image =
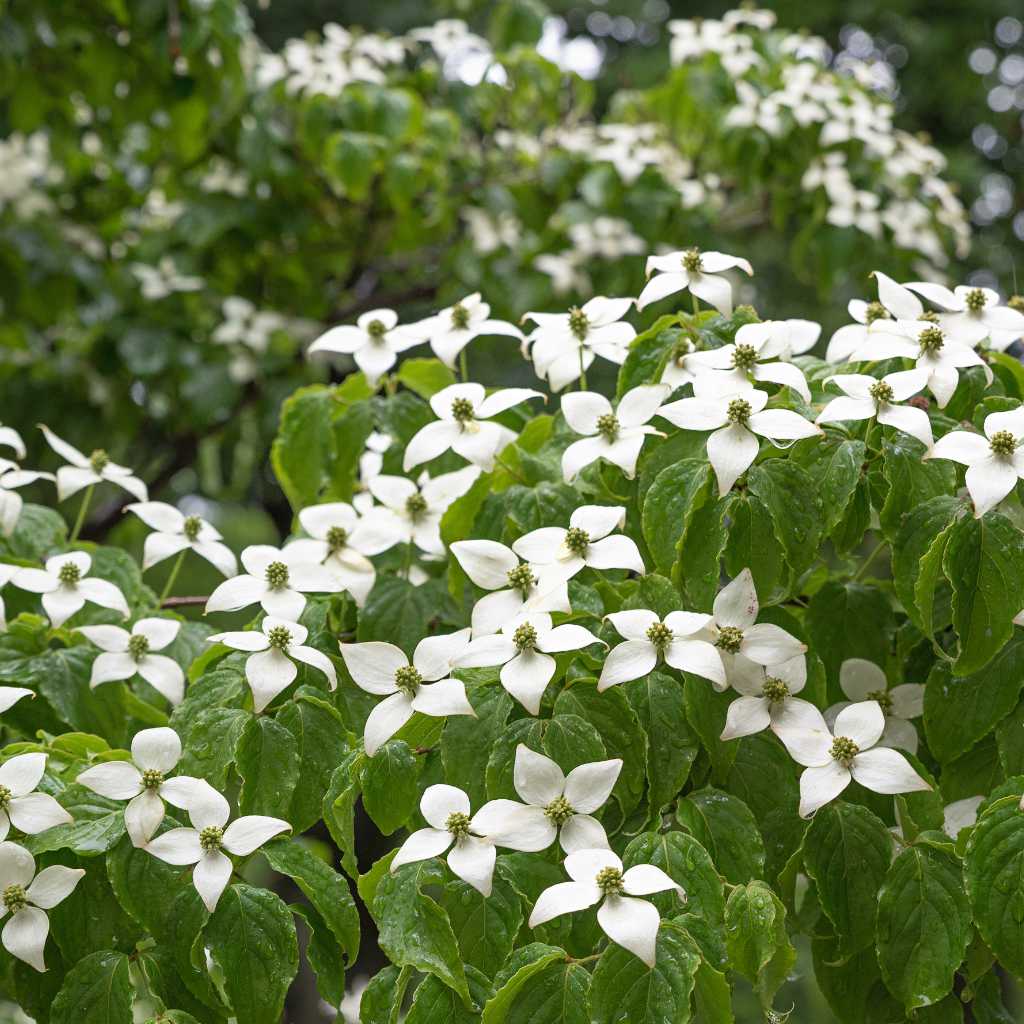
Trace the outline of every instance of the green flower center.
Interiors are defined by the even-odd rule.
[[[596,424],[597,432],[602,436],[610,443],[614,442],[618,437],[620,430],[620,425],[616,416],[612,413],[606,413],[599,417]]]
[[[200,517],[196,515],[190,515],[185,518],[183,525],[183,531],[185,538],[191,542],[196,541],[202,526],[202,521]]]
[[[453,837],[457,840],[464,838],[470,834],[470,817],[462,812],[453,812],[448,817],[446,821],[446,828]]]
[[[379,320],[375,319],[367,325],[366,332],[373,342],[380,342],[383,338],[387,331],[385,324]]]
[[[587,550],[590,544],[590,537],[587,531],[577,527],[571,527],[566,531],[565,544],[569,551],[579,556],[583,556]]]
[[[472,402],[465,398],[460,397],[453,400],[451,407],[451,413],[454,420],[463,426],[474,419],[474,408]]]
[[[164,781],[164,773],[155,769],[147,769],[142,774],[142,783],[144,788],[148,790],[157,790]]]
[[[0,785],[0,810],[6,811],[10,804],[12,797],[12,793],[8,787]]]
[[[100,474],[106,467],[110,461],[109,457],[106,451],[102,449],[96,449],[91,454],[89,458],[90,466],[95,473]]]
[[[779,703],[783,701],[788,697],[790,692],[787,684],[781,679],[774,677],[767,677],[764,682],[762,693],[763,697],[771,703]]]
[[[202,850],[208,853],[220,850],[223,843],[224,828],[217,826],[208,826],[201,830],[199,836],[199,842]]]
[[[921,313],[917,319],[937,324],[940,323],[939,317],[937,312],[930,310],[928,310]]]
[[[1018,312],[1024,313],[1024,296],[1016,294],[1007,299],[1007,306],[1012,309]]]
[[[14,914],[26,907],[28,903],[26,892],[22,886],[16,884],[12,884],[5,887],[2,892],[2,900],[4,905],[11,914]]]
[[[739,652],[743,638],[743,631],[739,627],[731,626],[723,626],[719,628],[717,639],[715,641],[715,646],[729,653],[735,654]]]
[[[279,650],[284,650],[291,644],[292,638],[290,630],[284,626],[275,626],[270,629],[267,635],[267,639],[270,647]]]
[[[859,751],[858,745],[852,740],[846,737],[836,737],[830,749],[830,754],[832,758],[844,766],[848,768]]]
[[[872,691],[866,694],[865,699],[871,701],[876,701],[880,706],[883,712],[888,715],[891,711],[893,706],[892,698],[887,691],[878,690]]]
[[[394,679],[397,689],[410,698],[414,696],[422,682],[422,677],[419,671],[413,665],[405,665],[396,669]]]
[[[941,329],[936,326],[929,326],[922,331],[918,338],[922,353],[935,353],[943,347],[944,343],[944,335]]]
[[[414,521],[426,511],[428,506],[425,498],[419,493],[414,493],[407,498],[406,503],[406,512]]]
[[[978,287],[968,292],[965,298],[965,303],[968,311],[975,313],[980,312],[986,306],[986,297],[984,291]]]
[[[277,590],[287,588],[289,581],[289,571],[287,566],[283,562],[275,561],[269,564],[265,571],[265,579],[271,588]]]
[[[742,426],[746,426],[752,413],[752,409],[749,403],[745,399],[739,398],[734,398],[729,403],[727,409],[727,420],[732,424]]]
[[[660,652],[664,650],[672,639],[672,632],[670,628],[661,621],[653,623],[647,630],[646,633],[647,638],[657,649]]]
[[[537,641],[537,632],[534,626],[529,623],[524,623],[517,628],[513,635],[513,643],[520,652],[534,649]]]
[[[522,564],[507,572],[508,585],[513,589],[520,591],[525,598],[526,593],[530,590],[536,581],[531,569],[528,564]]]
[[[620,896],[624,894],[624,885],[622,873],[618,868],[608,867],[600,870],[596,876],[595,881],[604,896]]]
[[[891,385],[883,381],[879,381],[869,387],[869,394],[879,404],[892,401],[894,393]]]
[[[331,553],[335,552],[345,547],[348,540],[348,533],[343,527],[333,526],[328,529],[326,536],[326,541]]]
[[[702,272],[702,259],[700,251],[696,246],[685,251],[682,256],[682,265],[687,272],[694,273]]]
[[[146,636],[139,634],[132,634],[128,640],[128,652],[134,661],[138,662],[149,652],[150,642]]]
[[[579,307],[574,307],[569,310],[568,319],[570,332],[580,341],[586,338],[589,331],[589,321],[587,316]]]
[[[749,371],[756,365],[758,353],[756,349],[750,345],[741,343],[735,345],[733,356],[733,366],[738,369]]]
[[[548,804],[544,809],[544,813],[549,820],[556,826],[560,826],[574,816],[575,811],[565,797],[560,795]]]
[[[451,309],[451,323],[453,328],[461,330],[468,327],[470,320],[470,311],[461,303],[456,303]]]
[[[58,579],[62,584],[71,585],[77,584],[81,578],[81,570],[77,564],[70,562],[66,562],[60,568],[58,572]]]
[[[869,324],[877,320],[889,318],[889,314],[886,308],[878,301],[874,301],[869,303],[866,309],[866,319]]]
[[[990,440],[990,448],[993,453],[997,455],[1006,456],[1012,455],[1018,445],[1012,432],[1001,430],[993,434]]]

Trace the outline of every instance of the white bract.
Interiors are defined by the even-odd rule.
[[[1019,451],[1024,439],[1024,407],[1007,412],[990,413],[984,420],[984,435],[960,430],[952,431],[939,439],[925,458],[936,458],[952,460],[967,466],[965,481],[975,507],[975,516],[979,518],[1002,501],[1014,488],[1018,480],[1024,477],[1024,452]]]
[[[865,659],[851,658],[843,661],[840,667],[840,686],[848,701],[833,705],[823,713],[829,728],[833,727],[839,712],[851,703],[875,700],[882,709],[885,719],[885,730],[879,742],[886,747],[899,747],[916,755],[918,747],[918,733],[909,720],[922,716],[923,711],[924,685],[909,683],[890,688],[884,672],[878,665]]]
[[[496,857],[495,842],[482,832],[477,822],[481,810],[476,817],[471,816],[471,804],[465,792],[451,785],[437,784],[427,787],[421,799],[420,811],[429,826],[411,833],[392,861],[389,869],[394,872],[403,865],[440,856],[447,851],[447,863],[453,873],[486,897],[490,895]]]
[[[911,283],[906,286],[919,292],[944,310],[938,318],[942,328],[959,341],[975,346],[987,340],[991,348],[1001,351],[1014,341],[1024,336],[1024,312],[1000,304],[998,293],[989,288],[970,286],[958,286],[951,292],[943,286],[920,283]]]
[[[656,961],[656,945],[660,919],[657,909],[648,901],[635,898],[674,889],[682,901],[686,899],[684,890],[661,869],[649,864],[636,865],[624,871],[621,859],[608,848],[573,851],[565,858],[564,866],[572,881],[552,885],[540,894],[529,919],[529,926],[533,928],[561,915],[586,909],[600,902],[597,914],[598,923],[609,939],[631,952],[651,968]]]
[[[11,448],[14,452],[17,459],[24,459],[26,455],[26,448],[23,440],[19,432],[12,427],[0,425],[0,447],[4,447]]]
[[[603,825],[593,815],[607,800],[618,778],[623,762],[618,758],[578,765],[566,775],[555,761],[519,743],[516,749],[513,780],[516,791],[524,803],[505,799],[490,800],[476,815],[474,823],[498,845],[525,852],[535,852],[548,848],[557,837],[565,853],[609,846]]]
[[[255,712],[261,713],[277,695],[285,690],[295,680],[298,671],[295,660],[309,665],[325,675],[332,691],[337,688],[337,680],[334,666],[329,657],[313,647],[303,645],[309,633],[306,627],[298,623],[267,615],[261,623],[259,630],[232,631],[212,635],[207,638],[207,643],[221,643],[235,650],[253,652],[246,661],[245,673],[252,692]]]
[[[0,532],[6,537],[10,537],[18,523],[23,505],[23,500],[16,489],[42,479],[55,480],[53,474],[43,472],[22,470],[17,467],[16,463],[0,458]],[[0,434],[3,430],[9,428],[0,428]]]
[[[780,447],[779,442],[790,442],[820,434],[820,429],[795,412],[784,409],[766,409],[768,394],[755,388],[728,395],[684,398],[661,407],[659,414],[681,429],[712,432],[707,439],[707,456],[716,474],[720,496],[727,494],[737,480],[753,463],[759,452],[758,434]],[[700,377],[698,383],[707,378]]]
[[[490,305],[482,300],[480,293],[473,293],[441,311],[427,321],[417,326],[428,341],[435,355],[450,368],[454,368],[457,358],[469,343],[479,336],[490,335],[500,335],[512,337],[522,341],[522,332],[515,326],[508,322],[490,318]]]
[[[530,389],[518,388],[500,389],[487,395],[482,384],[470,382],[450,385],[430,397],[430,406],[438,420],[422,427],[406,446],[403,465],[405,471],[435,458],[450,449],[488,473],[493,468],[496,455],[517,436],[515,432],[490,418],[532,398],[543,398],[542,393]]]
[[[47,755],[40,752],[30,752],[13,756],[0,765],[0,840],[6,839],[11,826],[28,835],[35,835],[57,825],[72,822],[72,817],[52,796],[35,790],[45,771]]]
[[[400,648],[390,643],[374,641],[354,644],[340,643],[340,651],[346,667],[356,685],[366,692],[386,697],[370,712],[364,727],[364,748],[371,757],[417,712],[435,717],[476,714],[466,696],[464,683],[450,677],[453,660],[467,647],[471,630],[463,629],[449,635],[426,637],[417,644],[411,662]]]
[[[878,300],[870,303],[860,300],[850,300],[848,310],[855,323],[841,327],[833,335],[826,352],[826,361],[834,363],[847,362],[878,334],[892,333],[898,329],[897,322],[919,321],[925,313],[924,306],[911,288],[922,290],[922,294],[932,287],[924,284],[904,285],[898,283],[880,271],[874,271],[871,276],[875,279],[878,291]]]
[[[124,816],[126,829],[134,845],[141,848],[155,835],[165,815],[165,800],[174,807],[185,809],[216,794],[207,781],[189,776],[166,777],[181,760],[182,748],[178,735],[171,728],[159,727],[136,732],[131,744],[132,761],[107,761],[92,766],[78,775],[76,782],[109,799],[128,800]]]
[[[34,858],[28,850],[14,843],[0,841],[0,917],[11,915],[4,925],[0,940],[7,951],[13,956],[27,963],[40,972],[45,972],[44,949],[49,930],[49,921],[45,911],[52,909],[69,896],[85,873],[84,869],[53,865],[36,874]]]
[[[597,393],[581,391],[565,395],[561,402],[561,412],[571,430],[585,437],[569,445],[561,457],[564,480],[571,483],[583,468],[601,457],[619,467],[628,478],[634,478],[637,461],[647,435],[661,435],[648,421],[661,412],[662,404],[671,392],[671,385],[640,385],[625,393],[614,410],[608,399]]]
[[[90,681],[91,688],[112,681],[128,680],[138,674],[175,706],[183,699],[185,678],[181,666],[169,657],[153,653],[162,650],[174,641],[181,628],[181,621],[164,618],[145,618],[137,621],[129,631],[114,625],[81,626],[75,629],[103,651],[93,662]]]
[[[849,705],[838,713],[832,732],[819,712],[817,725],[811,729],[803,725],[779,733],[792,758],[805,767],[800,779],[800,816],[807,817],[835,798],[854,780],[874,793],[897,794],[931,789],[930,785],[920,777],[902,754],[890,748],[877,746],[885,729],[885,718],[878,701],[867,701]]]
[[[11,581],[17,588],[40,594],[43,608],[54,627],[59,627],[88,602],[116,611],[128,618],[129,608],[120,589],[108,581],[88,576],[92,563],[91,557],[81,550],[47,558],[44,568],[21,568],[12,576]]]
[[[86,487],[103,482],[113,483],[127,491],[139,501],[147,502],[147,488],[143,481],[133,475],[132,470],[112,462],[104,450],[98,449],[87,456],[59,437],[44,425],[39,424],[49,446],[69,464],[58,469],[56,476],[58,498],[62,501]]]
[[[721,656],[712,643],[703,635],[712,619],[709,615],[683,611],[670,612],[662,622],[654,611],[646,610],[628,610],[609,614],[607,618],[625,640],[610,651],[604,662],[598,684],[598,691],[650,674],[661,658],[672,668],[698,675],[711,681],[716,689],[725,690],[726,675]]]
[[[151,854],[172,865],[196,865],[192,876],[194,885],[208,911],[213,913],[232,872],[232,862],[226,854],[246,857],[275,836],[291,828],[288,822],[274,817],[259,815],[240,816],[229,824],[230,808],[226,798],[211,788],[205,798],[194,802],[187,808],[192,827],[172,828],[153,839],[143,847]]]
[[[233,553],[222,541],[220,533],[202,517],[194,514],[186,515],[173,506],[162,502],[141,502],[126,505],[126,511],[131,512],[154,531],[147,535],[144,545],[143,566],[144,571],[168,558],[190,549],[210,563],[224,576],[231,577],[237,572],[237,562]]]
[[[423,341],[422,335],[414,330],[398,326],[398,314],[389,309],[374,309],[360,315],[355,325],[342,325],[330,329],[313,341],[306,351],[310,356],[321,352],[350,355],[372,388],[395,365],[399,353]]]
[[[819,713],[815,705],[796,696],[806,685],[807,670],[805,657],[801,655],[786,662],[766,668],[743,659],[735,661],[729,684],[742,695],[729,705],[726,723],[720,737],[724,741],[752,735],[768,727],[778,735],[787,728],[803,727],[812,728],[817,725]]]
[[[914,437],[930,449],[933,442],[930,419],[924,410],[913,406],[896,405],[921,391],[928,379],[926,371],[915,369],[888,374],[879,380],[864,374],[837,374],[826,379],[844,391],[844,397],[833,398],[814,421],[818,424],[845,421],[858,421],[875,417],[879,423],[895,428]]]
[[[553,627],[550,615],[543,613],[530,613],[506,622],[499,633],[475,637],[464,651],[453,659],[453,666],[459,668],[501,666],[500,679],[503,686],[532,715],[538,715],[543,695],[555,672],[556,662],[552,654],[578,650],[601,641],[584,627],[569,623]]]
[[[733,305],[731,283],[721,274],[725,271],[737,268],[749,275],[754,274],[750,263],[745,259],[714,251],[702,252],[695,247],[689,249],[647,257],[646,274],[650,278],[637,300],[637,308],[641,310],[647,305],[688,288],[695,299],[702,299],[725,316],[731,316]]]

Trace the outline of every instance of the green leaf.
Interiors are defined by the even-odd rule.
[[[677,803],[676,816],[680,824],[696,837],[710,854],[716,866],[729,882],[737,885],[762,877],[764,872],[765,850],[754,816],[742,799],[711,786],[691,793]]]
[[[236,882],[225,890],[205,929],[204,936],[211,955],[224,972],[224,987],[237,1018],[252,1024],[279,1024],[285,996],[298,968],[298,947],[292,916],[283,902],[273,892]]]
[[[534,941],[514,951],[502,971],[495,978],[496,991],[484,1008],[481,1024],[505,1024],[513,1019],[510,1015],[510,1008],[525,987],[529,993],[532,989],[532,980],[552,965],[565,962],[566,954],[561,948]],[[521,1014],[519,1019],[524,1021],[529,1019]]]
[[[730,959],[734,968],[754,985],[764,1009],[770,1009],[775,994],[786,978],[796,959],[795,951],[788,938],[785,923],[786,909],[772,891],[762,882],[756,881],[732,890],[727,901],[725,911],[725,934]]]
[[[480,1020],[479,1014],[464,1005],[457,994],[433,976],[427,976],[417,987],[403,1024],[432,1024],[442,1021],[446,1024],[477,1024]],[[470,983],[471,996],[473,1005],[482,1007],[491,993],[489,980],[473,967],[468,966],[466,973]]]
[[[125,954],[108,951],[99,951],[86,956],[69,971],[51,1009],[50,1024],[132,1024],[133,991],[129,973],[129,960]]]
[[[955,970],[962,961],[970,936],[971,915],[958,863],[932,847],[919,845],[901,850],[892,864],[878,895],[877,954],[886,986],[910,1010],[937,1002],[951,990]]]
[[[829,532],[841,521],[853,497],[860,479],[866,452],[864,441],[843,439],[836,435],[826,431],[825,438],[812,438],[805,444],[797,444],[792,450],[791,459],[802,466],[809,474],[820,496],[824,531]]]
[[[642,511],[642,525],[643,535],[658,571],[669,574],[677,556],[677,546],[696,510],[703,506],[712,493],[712,476],[709,464],[703,459],[687,459],[668,466],[659,473],[645,496]]]
[[[873,945],[847,959],[840,952],[837,939],[828,935],[813,938],[812,945],[814,976],[829,1005],[841,1024],[890,1024],[905,1017],[903,1008],[885,988]]]
[[[678,557],[672,568],[671,578],[681,591],[683,607],[693,610],[710,610],[719,588],[719,563],[728,539],[728,514],[734,499],[728,495],[725,499],[708,503],[695,512],[686,531],[681,538]]]
[[[442,389],[455,383],[455,374],[441,360],[434,358],[413,358],[403,360],[398,369],[397,376],[401,384],[418,394],[421,398],[428,399]]]
[[[492,977],[511,952],[524,916],[520,897],[513,887],[496,874],[493,880],[491,896],[485,898],[476,889],[461,881],[450,883],[446,886],[442,904],[447,913],[464,962],[479,970],[488,977]]]
[[[163,931],[177,897],[190,883],[187,873],[134,846],[126,834],[108,853],[106,859],[107,875],[119,903],[136,921],[155,935]]]
[[[429,623],[439,612],[436,593],[427,586],[418,587],[401,577],[380,575],[360,614],[357,630],[357,642],[376,640],[393,643],[411,657],[417,643],[430,632]]]
[[[768,459],[764,463],[752,466],[748,472],[748,488],[767,508],[774,524],[776,535],[795,577],[800,576],[810,565],[817,555],[821,534],[822,512],[821,495],[810,475],[799,465],[789,459]]]
[[[361,782],[364,809],[384,835],[390,835],[407,822],[417,808],[419,795],[419,778],[422,767],[421,759],[417,758],[406,743],[400,740],[391,740],[378,749],[374,756],[366,760],[362,769]]]
[[[837,683],[841,662],[852,657],[861,657],[881,665],[886,663],[895,623],[890,601],[879,588],[859,583],[830,580],[814,593],[805,616],[812,650],[822,659],[830,682]]]
[[[250,718],[239,738],[236,750],[236,766],[243,781],[239,796],[239,812],[244,815],[252,814],[278,816],[290,806],[295,788],[299,780],[299,757],[296,743],[293,734],[273,719],[261,715]]]
[[[785,563],[783,549],[776,538],[775,526],[767,508],[758,498],[748,492],[737,495],[731,502],[728,540],[724,554],[724,567],[726,575],[734,577],[746,568],[750,569],[760,601],[764,606],[785,599],[792,574]]]
[[[580,965],[566,962],[563,950],[536,942],[513,953],[510,965],[516,965],[516,970],[498,987],[498,991],[485,1006],[481,1024],[592,1024],[588,994],[591,982],[591,975]]]
[[[142,935],[140,928],[118,903],[108,881],[104,863],[95,857],[81,862],[86,872],[70,895],[49,912],[51,934],[57,943],[66,962],[73,963],[97,949],[132,952]]]
[[[477,807],[487,800],[486,769],[493,745],[504,728],[512,707],[512,697],[499,685],[471,688],[466,692],[477,716],[451,716],[446,720],[440,744],[441,757],[447,782],[465,790],[470,799],[471,806]]]
[[[214,707],[199,711],[186,734],[182,735],[184,751],[179,767],[180,772],[206,779],[215,789],[222,790],[226,787],[229,768],[234,761],[237,744],[244,730],[253,717],[250,712],[238,708]],[[170,726],[174,727],[173,715]]]
[[[393,965],[388,965],[371,978],[360,999],[359,1012],[360,1024],[397,1024],[408,983],[412,976],[411,967],[399,968]]]
[[[1002,514],[991,512],[980,519],[965,516],[951,529],[943,560],[943,569],[953,588],[953,622],[960,644],[955,670],[959,675],[966,675],[985,666],[1013,633],[1013,618],[1024,604],[1024,537]]]
[[[542,752],[556,762],[567,773],[580,764],[601,761],[607,758],[607,752],[599,732],[591,723],[577,715],[557,712],[547,723],[541,744]]]
[[[125,832],[123,803],[107,799],[74,782],[59,794],[59,801],[72,816],[73,822],[52,827],[39,834],[25,837],[20,843],[35,856],[50,851],[66,849],[85,857],[92,857],[106,852],[118,842]]]
[[[734,742],[722,742],[720,737],[725,725],[728,706],[730,702],[729,694],[716,692],[708,680],[687,674],[684,685],[684,699],[687,719],[698,735],[711,760],[716,777],[725,778],[736,757],[738,744]]]
[[[652,326],[631,341],[628,353],[620,369],[618,376],[616,397],[620,400],[625,392],[638,385],[655,383],[659,380],[666,364],[677,344],[689,338],[689,332],[677,326],[680,320],[679,314],[668,314],[658,318]]]
[[[362,766],[367,757],[361,750],[355,750],[350,752],[333,774],[327,792],[324,796],[322,814],[324,822],[334,841],[342,853],[342,866],[351,879],[359,878],[355,844],[355,804],[360,792],[359,787]]]
[[[883,472],[888,488],[879,516],[882,531],[889,541],[895,540],[905,515],[933,497],[951,494],[955,490],[956,474],[954,466],[946,460],[924,460],[925,449],[921,443],[908,435],[897,432],[890,438],[882,441]]]
[[[326,480],[326,472],[334,453],[334,441],[331,429],[331,413],[335,401],[333,389],[320,385],[310,385],[294,392],[282,405],[278,431],[271,448],[271,463],[279,483],[295,512],[315,503]]]

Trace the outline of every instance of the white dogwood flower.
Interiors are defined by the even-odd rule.
[[[165,800],[175,807],[186,810],[195,803],[211,799],[210,794],[218,795],[205,780],[188,776],[167,777],[177,765],[182,755],[181,742],[176,732],[166,726],[139,731],[133,738],[131,745],[132,761],[113,760],[96,764],[79,774],[76,782],[109,799],[129,801],[125,809],[125,826],[133,844],[141,848],[155,835],[165,815]]]
[[[568,446],[562,456],[562,468],[565,481],[571,483],[583,468],[598,459],[603,458],[619,467],[628,478],[635,476],[636,464],[646,436],[661,433],[648,423],[656,415],[660,414],[663,402],[671,392],[671,385],[639,385],[625,393],[614,410],[608,399],[597,393],[582,391],[566,394],[561,401],[561,411],[570,429],[584,437]]]
[[[784,663],[767,668],[744,659],[734,665],[729,684],[742,695],[729,705],[726,723],[720,738],[725,741],[755,734],[768,727],[778,734],[787,728],[803,727],[812,728],[817,724],[819,713],[814,704],[794,696],[803,690],[807,679],[806,658],[801,655]]]
[[[965,481],[975,507],[975,516],[979,518],[1002,501],[1014,488],[1018,479],[1024,478],[1024,453],[1019,449],[1024,441],[1024,407],[1007,412],[990,413],[984,420],[984,435],[960,430],[952,431],[940,438],[925,457],[952,460],[967,466]]]
[[[240,816],[229,824],[230,810],[228,802],[222,795],[211,788],[205,799],[194,802],[187,809],[192,826],[172,828],[151,840],[144,848],[150,853],[167,863],[180,866],[194,864],[193,883],[208,911],[213,913],[233,871],[232,862],[226,854],[246,857],[275,836],[291,828],[288,822],[275,817],[256,815]]]
[[[40,428],[49,446],[69,464],[58,469],[56,476],[58,498],[62,501],[86,487],[106,481],[117,485],[130,493],[139,501],[146,502],[147,490],[145,483],[134,475],[131,469],[112,462],[104,449],[96,449],[88,457],[52,432],[47,426],[40,424]]]
[[[90,688],[112,681],[129,680],[137,674],[175,705],[183,699],[185,678],[181,666],[169,657],[153,653],[162,650],[174,641],[181,628],[181,621],[164,618],[145,618],[137,621],[129,631],[114,625],[81,626],[75,629],[103,652],[92,663]]]
[[[763,346],[775,354],[776,358],[789,361],[795,356],[805,354],[813,349],[821,334],[821,324],[806,319],[793,318],[784,320],[770,320],[744,325],[737,332],[735,339],[737,343],[743,342],[752,343],[755,339],[768,338]]]
[[[825,379],[836,384],[844,393],[844,397],[838,397],[830,401],[815,420],[816,424],[845,421],[858,421],[874,417],[882,424],[893,427],[918,439],[927,448],[931,448],[933,441],[930,419],[925,411],[916,407],[895,404],[906,400],[922,390],[928,380],[926,371],[915,369],[888,374],[880,380],[865,374],[837,374]]]
[[[897,794],[931,789],[930,785],[920,777],[902,754],[895,750],[877,745],[885,729],[884,713],[877,701],[867,701],[850,705],[839,712],[831,732],[819,711],[819,721],[813,729],[805,726],[780,731],[779,735],[792,757],[805,768],[800,780],[800,816],[807,817],[836,797],[854,780],[871,791],[884,794]]]
[[[709,679],[717,690],[726,689],[726,674],[719,651],[704,635],[712,619],[710,615],[684,611],[670,612],[662,622],[654,611],[638,609],[611,613],[606,617],[625,640],[610,651],[604,662],[598,684],[599,691],[646,675],[653,671],[660,659],[673,668]]]
[[[1024,312],[1000,304],[999,294],[992,289],[973,286],[957,286],[951,291],[943,286],[916,281],[906,286],[919,292],[944,310],[939,316],[939,323],[950,336],[963,343],[975,346],[988,339],[992,347],[1000,350],[1024,334]]]
[[[241,561],[246,573],[224,580],[213,592],[207,602],[205,611],[236,611],[258,602],[266,613],[295,622],[301,615],[306,603],[304,593],[339,592],[343,586],[340,578],[329,566],[316,564],[307,549],[288,545],[283,550],[267,545],[251,545],[242,552]]]
[[[539,612],[571,612],[566,577],[553,567],[541,568],[520,560],[512,549],[495,541],[481,539],[454,542],[451,546],[451,552],[472,582],[483,589],[493,591],[478,601],[470,614],[473,637],[493,634],[503,627],[526,615]]]
[[[53,864],[36,874],[35,861],[31,853],[19,844],[0,841],[0,917],[11,915],[4,926],[0,938],[5,949],[13,956],[27,963],[40,972],[45,972],[44,949],[49,930],[49,921],[45,911],[52,909],[69,896],[85,873],[84,869]]]
[[[394,366],[400,353],[424,340],[421,333],[398,325],[398,314],[390,309],[374,309],[360,315],[355,325],[344,325],[333,327],[314,340],[307,350],[308,356],[323,352],[350,355],[372,388]]]
[[[4,447],[11,448],[14,452],[16,458],[20,460],[25,458],[26,454],[26,448],[23,440],[19,432],[12,427],[0,425],[0,447]]]
[[[471,804],[465,792],[457,787],[436,783],[425,790],[420,802],[420,811],[429,826],[411,833],[391,862],[390,870],[394,872],[403,865],[440,856],[447,851],[447,862],[453,873],[486,897],[491,893],[496,854],[494,841],[480,831],[476,816],[471,816]]]
[[[20,831],[28,835],[35,835],[57,825],[72,822],[72,817],[52,796],[35,790],[45,772],[47,755],[40,752],[31,752],[13,756],[0,765],[0,840],[6,839],[12,825]]]
[[[758,456],[759,448],[758,435],[765,437],[778,446],[779,441],[792,441],[820,434],[820,429],[795,412],[784,409],[765,409],[769,397],[766,392],[750,389],[731,395],[684,398],[661,407],[659,414],[681,429],[711,432],[706,441],[708,459],[716,473],[720,496],[727,494],[741,474],[745,472]]]
[[[430,406],[438,420],[422,427],[406,446],[403,465],[405,471],[435,458],[450,449],[488,473],[493,467],[496,454],[517,437],[515,432],[497,422],[491,422],[490,418],[527,400],[545,397],[535,390],[520,388],[500,389],[487,395],[482,384],[470,382],[450,385],[430,397]]]
[[[566,854],[578,850],[608,847],[607,837],[603,826],[593,815],[608,799],[621,771],[622,759],[618,758],[578,765],[566,775],[555,761],[519,743],[516,749],[513,780],[515,788],[523,803],[505,799],[492,800],[478,812],[474,820],[483,833],[493,838],[497,845],[525,852],[545,850],[557,837]]]
[[[194,514],[186,515],[170,504],[159,502],[141,502],[127,505],[125,510],[134,514],[153,531],[145,538],[142,569],[146,570],[168,558],[190,549],[210,563],[225,577],[232,577],[237,571],[237,562],[233,553],[222,541],[220,533],[202,517]]]
[[[490,318],[490,305],[482,300],[479,292],[467,296],[438,313],[420,326],[434,353],[448,368],[454,368],[459,355],[471,341],[480,336],[495,335],[510,336],[522,341],[522,332],[514,325],[505,321]]]
[[[552,391],[558,391],[582,377],[598,355],[620,366],[627,355],[629,343],[636,337],[635,328],[622,319],[633,306],[633,300],[628,298],[609,298],[598,296],[591,299],[581,307],[574,307],[564,314],[529,312],[523,318],[532,320],[537,326],[527,340],[536,373],[542,379],[547,379]]]
[[[475,637],[464,651],[453,659],[453,667],[466,668],[501,666],[500,680],[504,688],[532,715],[538,715],[543,695],[555,672],[556,662],[551,654],[580,650],[588,645],[602,642],[584,627],[569,623],[553,627],[550,614],[533,612],[506,622],[498,633]]]
[[[88,602],[119,612],[127,619],[129,608],[120,589],[109,581],[87,576],[92,564],[90,555],[79,550],[47,558],[44,568],[21,568],[13,575],[11,582],[20,589],[40,594],[43,607],[54,628],[59,627]]]
[[[598,923],[609,939],[631,952],[653,969],[656,962],[656,943],[661,918],[654,905],[637,897],[674,889],[682,901],[686,898],[684,890],[661,869],[649,864],[636,865],[624,871],[621,859],[609,849],[575,850],[565,858],[564,867],[572,880],[550,886],[540,894],[529,919],[529,927],[534,928],[561,915],[586,909],[600,902],[597,914]]]
[[[721,273],[737,267],[749,275],[754,274],[751,265],[746,259],[715,251],[701,252],[697,247],[661,255],[649,256],[646,263],[646,274],[650,278],[637,300],[638,311],[654,302],[688,288],[692,295],[707,302],[725,316],[731,316],[733,307],[731,283]]]
[[[221,643],[235,650],[252,652],[245,665],[245,673],[252,692],[255,712],[261,713],[277,695],[285,690],[295,680],[298,671],[295,660],[308,665],[324,674],[332,690],[337,689],[337,680],[334,666],[329,657],[318,650],[304,644],[308,634],[307,628],[299,623],[268,615],[261,622],[259,630],[230,631],[212,635],[207,638],[207,643]]]
[[[0,458],[0,532],[6,537],[10,537],[18,523],[23,505],[23,498],[17,493],[17,489],[42,479],[53,481],[55,478],[53,474],[36,471],[29,471],[18,468],[16,463]]]
[[[880,272],[876,271],[872,275],[877,285],[879,298],[873,302],[856,299],[849,301],[848,310],[855,323],[841,327],[833,334],[826,351],[826,361],[833,363],[847,362],[869,339],[877,331],[891,330],[895,320],[918,320],[924,311],[922,303],[909,289]]]
[[[417,644],[411,662],[400,648],[390,643],[374,641],[352,644],[340,643],[340,651],[347,669],[356,685],[368,693],[385,697],[370,713],[364,726],[364,745],[367,755],[372,757],[378,749],[400,730],[415,712],[437,717],[476,714],[466,696],[464,683],[450,677],[453,660],[467,647],[471,630],[463,629],[447,635],[426,637]]]
[[[627,510],[621,506],[586,505],[578,508],[571,514],[568,529],[557,527],[543,527],[525,534],[513,543],[512,550],[523,559],[539,567],[555,566],[567,580],[586,567],[597,569],[622,569],[642,574],[646,571],[637,545],[630,537],[611,533],[625,524]]]
[[[876,701],[882,709],[885,720],[885,729],[879,742],[886,747],[899,747],[916,755],[918,747],[918,732],[909,720],[922,716],[923,712],[924,685],[908,683],[889,688],[884,671],[873,662],[859,658],[851,658],[843,661],[840,667],[839,685],[848,700],[832,706],[824,712],[825,723],[832,728],[840,711],[851,703]]]

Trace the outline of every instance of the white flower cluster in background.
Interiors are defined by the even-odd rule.
[[[62,176],[59,166],[51,160],[49,140],[44,131],[38,131],[28,135],[18,132],[13,132],[0,140],[0,213],[10,207],[18,217],[29,218],[52,210],[53,203],[46,191],[46,186],[59,182]]]

